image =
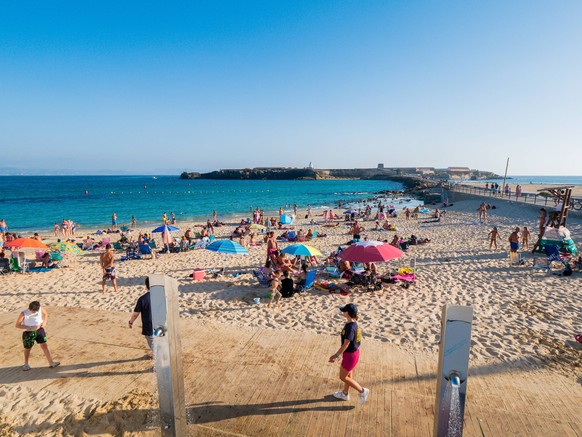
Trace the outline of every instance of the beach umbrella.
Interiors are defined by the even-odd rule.
[[[206,249],[212,251],[220,253],[233,254],[249,254],[248,250],[238,243],[234,241],[230,240],[217,240],[206,246]]]
[[[79,255],[84,253],[76,244],[69,242],[57,242],[50,245],[49,246],[52,250],[57,250],[62,253],[71,253]]]
[[[290,215],[285,214],[285,213],[280,216],[279,222],[286,225],[288,224],[292,224],[294,220],[294,216]]]
[[[254,230],[264,230],[266,227],[262,225],[258,224],[254,224],[250,225],[249,229]]]
[[[403,251],[387,243],[376,241],[366,241],[353,244],[348,247],[339,254],[339,257],[347,261],[360,262],[381,262],[400,257],[405,253]]]
[[[159,233],[175,231],[181,230],[177,227],[176,227],[168,225],[163,225],[157,228],[152,231],[154,233]]]
[[[349,209],[343,212],[344,216],[346,214],[357,214],[358,212],[358,211],[351,209]]]
[[[20,249],[48,249],[48,246],[41,242],[35,239],[29,238],[18,238],[10,242],[5,242],[4,246],[10,248],[12,251]]]
[[[303,244],[294,244],[289,246],[288,246],[281,250],[281,252],[286,254],[298,256],[320,256],[323,254],[319,250],[311,246]]]

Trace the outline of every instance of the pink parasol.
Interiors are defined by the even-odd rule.
[[[404,253],[403,251],[387,243],[376,241],[366,241],[353,244],[348,247],[339,254],[339,257],[347,261],[360,262],[382,262],[401,257]]]

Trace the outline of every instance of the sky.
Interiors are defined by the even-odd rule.
[[[0,173],[163,174],[261,166],[345,168],[430,166],[434,167],[463,166],[503,174],[508,157],[510,175],[582,175],[582,1],[500,0],[267,1],[133,2],[87,2],[0,2]]]

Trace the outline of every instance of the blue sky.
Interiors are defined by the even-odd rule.
[[[311,161],[318,168],[372,167],[381,162],[388,166],[465,166],[502,173],[509,156],[511,174],[582,175],[582,2],[577,1],[292,1],[238,2],[0,2],[0,147],[3,151],[0,167],[26,171],[73,171],[94,174],[106,169],[140,174],[197,171],[258,166],[306,166]]]

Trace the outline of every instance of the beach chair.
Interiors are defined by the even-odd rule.
[[[326,272],[330,278],[339,278],[341,277],[341,273],[337,267],[338,266],[329,266],[325,267],[325,269]]]
[[[50,253],[50,257],[53,264],[60,268],[63,261],[63,256],[61,252],[59,251],[51,251]]]
[[[252,273],[256,278],[258,281],[260,286],[263,287],[269,287],[271,283],[271,280],[266,277],[263,272],[255,270],[253,270]]]
[[[0,258],[0,275],[8,274],[10,271],[10,260],[7,258]]]
[[[317,272],[317,270],[311,270],[307,272],[305,284],[301,284],[297,285],[296,290],[297,294],[302,292],[310,289],[313,288]]]
[[[141,255],[150,255],[150,258],[153,258],[153,254],[151,246],[147,244],[139,244],[139,251]]]
[[[544,245],[544,251],[547,257],[533,257],[533,268],[539,270],[545,270],[550,273],[555,272],[560,272],[565,269],[571,269],[568,263],[561,258],[558,246],[554,245]]]

